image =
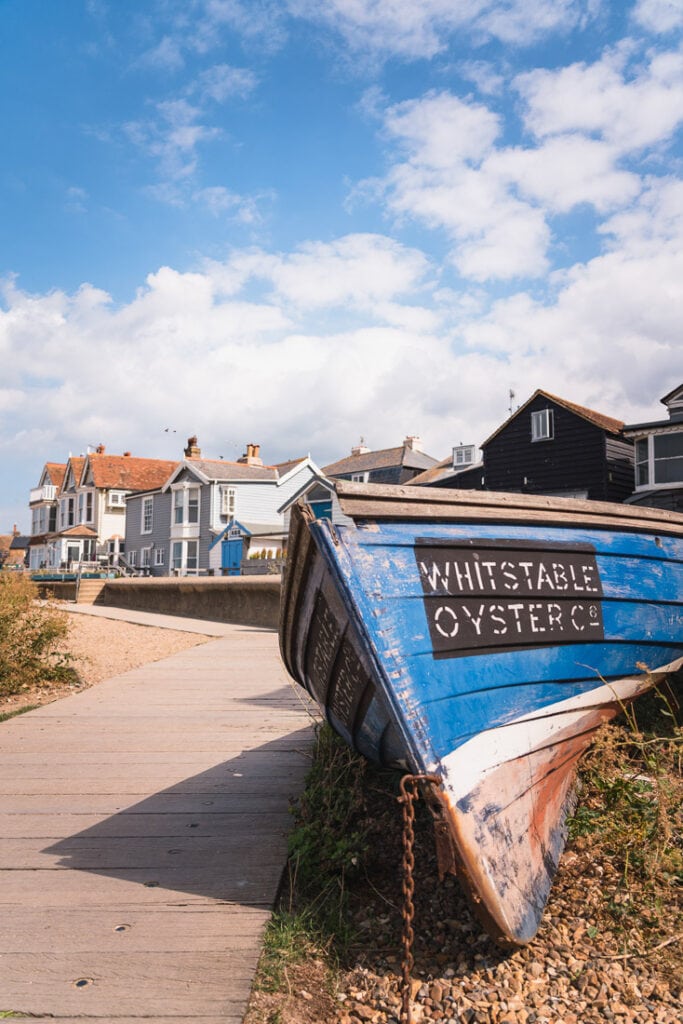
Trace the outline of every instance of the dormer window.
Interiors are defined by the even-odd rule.
[[[475,445],[460,445],[453,447],[452,451],[453,457],[453,469],[465,467],[473,464],[475,460]]]
[[[108,506],[111,508],[125,508],[125,492],[121,491],[110,491],[108,497]]]
[[[531,441],[534,442],[545,440],[553,439],[554,435],[554,424],[553,409],[548,408],[531,413]]]

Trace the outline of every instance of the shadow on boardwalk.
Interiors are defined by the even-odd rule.
[[[143,888],[168,890],[216,901],[256,907],[269,906],[286,857],[287,834],[292,820],[287,808],[290,794],[298,792],[310,758],[310,729],[304,728],[243,752],[211,768],[176,783],[107,818],[44,849],[43,853],[59,857],[56,867],[125,880]]]

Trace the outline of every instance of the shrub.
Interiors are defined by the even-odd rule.
[[[19,573],[0,573],[0,696],[8,696],[34,685],[62,678],[69,673],[68,656],[59,649],[68,631],[67,614],[49,605],[41,605],[36,602],[38,594],[34,583]]]

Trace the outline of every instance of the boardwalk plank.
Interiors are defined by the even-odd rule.
[[[276,635],[241,631],[137,670],[0,725],[0,828],[6,838],[0,846],[0,953],[2,965],[2,1008],[31,1013],[31,1020],[116,1020],[118,1024],[236,1023],[242,1019],[265,926],[284,865],[289,799],[299,791],[310,759],[311,717],[288,685],[278,657]]]

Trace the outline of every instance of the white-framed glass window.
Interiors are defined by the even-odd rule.
[[[126,492],[122,491],[110,491],[108,495],[108,506],[114,508],[121,508],[125,507],[125,502]]]
[[[351,480],[354,482],[359,482],[363,483],[368,481],[369,472],[351,473]]]
[[[453,467],[457,468],[472,464],[474,462],[475,446],[473,445],[460,445],[453,448]]]
[[[196,540],[188,540],[184,541],[174,541],[171,548],[172,562],[172,568],[175,572],[182,573],[195,573],[198,569],[198,564],[199,542]]]
[[[531,442],[553,439],[554,435],[554,422],[553,409],[547,408],[531,413]]]
[[[184,486],[173,491],[173,523],[177,525],[199,524],[200,497],[200,486]]]
[[[165,549],[162,547],[156,547],[154,550],[154,566],[163,566],[165,563]]]
[[[73,497],[61,499],[60,506],[60,529],[64,529],[74,525],[74,511],[75,501]]]
[[[233,517],[236,513],[236,491],[234,487],[222,485],[220,489],[220,514],[225,517]]]
[[[137,550],[132,550],[126,554],[126,560],[130,566],[137,566]]]
[[[679,432],[655,435],[653,439],[654,481],[657,485],[683,482],[683,431]]]
[[[141,549],[141,566],[147,568],[151,567],[151,547],[148,546]]]
[[[648,437],[637,440],[635,444],[635,459],[636,481],[636,487],[644,486],[648,486],[650,481],[649,466],[649,446]]]
[[[683,430],[652,435],[637,440],[635,447],[636,473],[636,487],[666,487],[667,485],[683,483]]]
[[[78,521],[81,523],[89,523],[93,521],[93,491],[81,491],[78,496]]]
[[[153,498],[149,496],[142,499],[141,508],[141,533],[148,534],[152,532],[153,524]]]

